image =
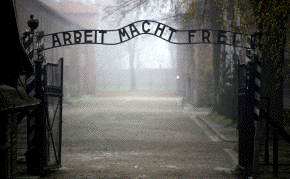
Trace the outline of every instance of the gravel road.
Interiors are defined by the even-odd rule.
[[[232,172],[236,166],[228,152],[233,148],[233,144],[223,142],[202,124],[194,115],[209,112],[202,109],[181,109],[181,99],[174,97],[163,97],[127,96],[125,97],[109,97],[105,98],[97,97],[86,97],[73,100],[71,104],[64,107],[63,114],[63,134],[62,157],[62,168],[48,172],[40,178],[45,178],[49,179],[54,178],[235,178]]]

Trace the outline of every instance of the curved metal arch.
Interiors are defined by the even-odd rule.
[[[220,44],[249,49],[253,48],[251,44],[253,37],[251,34],[240,33],[238,32],[210,29],[178,30],[158,21],[150,20],[140,20],[131,23],[121,28],[108,30],[92,29],[87,29],[64,31],[42,35],[46,42],[46,47],[42,49],[47,50],[54,48],[73,45],[84,44],[117,45],[128,41],[132,39],[141,35],[152,35],[173,44]],[[250,41],[250,43],[246,43],[246,41]],[[247,40],[243,40],[244,37]]]

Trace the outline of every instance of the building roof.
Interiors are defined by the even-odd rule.
[[[80,2],[68,1],[64,1],[58,2],[50,0],[39,0],[44,3],[52,9],[57,12],[64,17],[68,19],[75,24],[76,24],[83,28],[93,28],[95,27],[95,23],[94,20],[91,19],[91,17],[93,18],[97,15],[97,11],[95,10],[91,7]]]
[[[60,12],[60,13],[77,14],[92,14],[92,15],[97,13],[97,11],[92,8],[91,7],[80,2],[67,1],[61,2],[53,2],[50,0],[40,0],[52,8]]]

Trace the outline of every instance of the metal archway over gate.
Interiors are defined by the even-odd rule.
[[[31,95],[41,100],[41,104],[36,112],[31,112],[28,119],[28,148],[27,157],[28,169],[33,173],[38,173],[46,169],[61,166],[61,134],[62,122],[63,70],[63,60],[61,59],[59,65],[53,64],[45,64],[44,55],[43,51],[55,48],[73,45],[84,44],[115,45],[123,43],[141,35],[153,35],[166,41],[173,44],[220,44],[243,48],[247,49],[247,56],[251,62],[246,68],[239,68],[239,82],[240,94],[243,96],[239,102],[239,165],[247,170],[251,170],[251,164],[254,156],[250,155],[253,151],[254,137],[254,120],[258,120],[259,112],[258,104],[260,100],[260,79],[261,67],[257,59],[262,55],[256,45],[260,45],[259,33],[252,35],[229,31],[206,29],[184,30],[178,30],[159,22],[151,20],[140,20],[118,29],[114,30],[94,30],[90,29],[66,31],[47,34],[35,34],[38,58],[33,62],[35,65],[35,75],[30,76],[26,83],[27,85],[34,84],[30,89]],[[29,33],[23,40],[24,47],[28,55],[33,51],[33,33]],[[256,102],[254,106],[249,104],[254,99]]]
[[[152,35],[160,38],[170,43],[175,44],[219,44],[230,45],[234,46],[248,49],[252,49],[252,47],[242,42],[242,39],[252,39],[252,34],[245,34],[237,32],[220,30],[205,29],[185,30],[178,30],[171,27],[165,24],[156,21],[150,20],[140,20],[118,29],[114,30],[96,30],[90,29],[76,30],[66,31],[54,33],[43,35],[44,40],[47,46],[45,46],[43,50],[46,50],[59,47],[71,45],[84,44],[92,44],[111,45],[115,45],[123,43],[141,35]]]

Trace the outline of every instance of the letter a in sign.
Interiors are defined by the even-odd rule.
[[[53,47],[56,47],[56,43],[58,43],[58,46],[61,46],[61,43],[59,38],[57,34],[57,33],[53,34],[52,35]]]

